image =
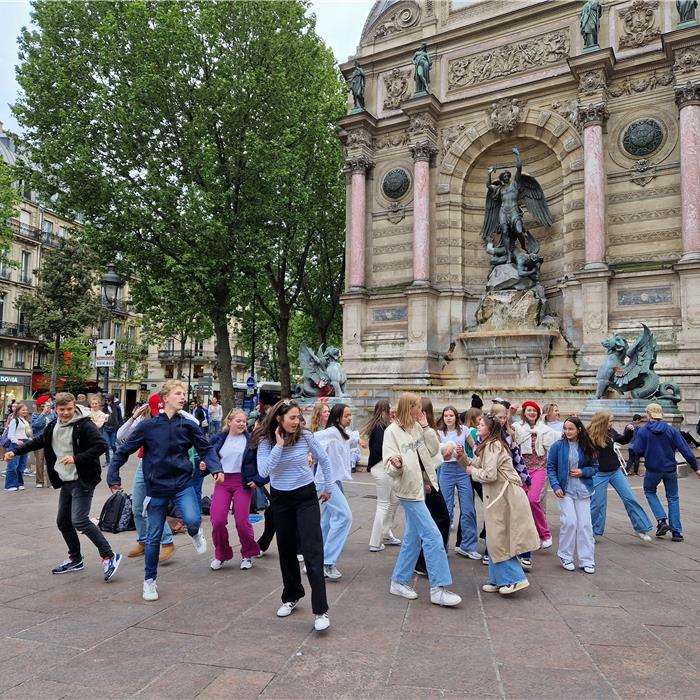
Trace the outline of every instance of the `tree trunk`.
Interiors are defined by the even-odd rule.
[[[281,384],[281,398],[287,398],[291,397],[291,389],[290,366],[288,351],[288,338],[289,332],[290,310],[288,306],[280,301],[279,329],[277,343],[277,349],[279,369],[279,380]]]
[[[177,363],[176,378],[181,380],[184,379],[184,365],[186,354],[186,348],[187,336],[183,334],[179,339],[180,345],[180,352]]]
[[[233,408],[234,400],[231,349],[229,335],[228,318],[224,315],[218,316],[213,319],[216,338],[218,370],[218,375],[220,386],[220,402],[223,407],[223,414],[225,415]]]
[[[51,393],[55,393],[56,391],[58,368],[60,357],[60,342],[61,338],[60,333],[57,333],[55,339],[55,347],[53,355],[52,371],[51,376],[50,385],[49,389]]]

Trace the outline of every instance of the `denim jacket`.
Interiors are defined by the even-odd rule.
[[[563,438],[553,444],[548,452],[547,467],[547,472],[552,489],[556,491],[560,489],[565,492],[567,486],[569,475],[569,443],[567,439]],[[593,483],[593,477],[598,471],[598,466],[597,462],[587,463],[585,455],[580,446],[576,446],[579,451],[579,467],[582,473],[581,481],[592,495],[594,490]]]

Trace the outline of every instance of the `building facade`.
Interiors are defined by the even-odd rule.
[[[555,319],[565,344],[551,351],[565,360],[534,389],[570,408],[579,408],[589,395],[605,351],[600,342],[617,331],[633,341],[644,321],[659,340],[658,374],[682,387],[682,409],[693,422],[700,417],[700,216],[697,204],[700,199],[700,28],[692,24],[680,28],[675,2],[658,0],[610,0],[604,3],[597,48],[584,50],[579,24],[581,1],[379,0],[367,19],[355,57],[341,67],[348,80],[358,59],[366,75],[365,111],[349,109],[341,124],[347,164],[347,291],[344,297],[344,363],[356,395],[368,403],[412,385],[447,402],[474,390],[522,396],[528,381],[492,384],[476,372],[455,371],[452,360],[465,330],[473,325],[490,267],[481,234],[489,166],[513,169],[513,145],[521,148],[525,172],[540,181],[554,218],[552,227],[540,228],[526,211],[525,223],[540,243],[546,312]],[[432,60],[429,94],[416,94],[412,56],[423,41]]]

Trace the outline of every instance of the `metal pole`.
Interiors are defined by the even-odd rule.
[[[256,296],[254,293],[253,298],[253,317],[252,322],[251,345],[251,356],[250,360],[251,364],[251,376],[255,376],[255,367],[256,345]]]

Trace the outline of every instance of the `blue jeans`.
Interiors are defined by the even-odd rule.
[[[658,520],[666,519],[667,515],[656,493],[659,483],[663,481],[665,491],[669,509],[668,520],[672,531],[681,533],[682,529],[680,515],[680,503],[678,493],[678,478],[676,472],[652,472],[646,471],[643,484],[644,492],[654,517]]]
[[[341,487],[338,483],[334,483],[331,492],[331,498],[322,506],[321,521],[321,528],[324,546],[324,565],[334,565],[340,556],[352,526],[352,515],[349,505]],[[321,492],[317,490],[318,495]]]
[[[201,525],[201,517],[200,506],[197,500],[194,489],[190,486],[171,497],[157,496],[151,498],[147,505],[148,525],[145,546],[145,580],[156,579],[160,545],[166,519],[168,504],[172,499],[187,527],[188,535],[193,536],[197,534]]]
[[[24,485],[23,476],[27,461],[27,454],[20,456],[16,456],[6,465],[5,489],[14,488]],[[16,443],[11,443],[9,450],[14,451],[20,446]]]
[[[107,443],[108,447],[105,453],[105,464],[109,466],[111,457],[116,450],[117,435],[117,431],[109,429],[103,427],[102,432],[103,436]]]
[[[470,477],[464,468],[455,462],[444,462],[439,469],[439,486],[449,513],[450,521],[452,521],[454,510],[454,493],[456,488],[459,496],[461,533],[462,537],[460,548],[466,551],[477,551],[477,523],[473,497],[473,491]]]
[[[429,511],[424,501],[415,501],[403,499],[399,499],[405,513],[405,526],[403,539],[400,550],[392,575],[392,581],[406,585],[410,584],[417,559],[422,548],[425,556],[428,575],[431,586],[445,586],[452,583],[452,578],[442,536]]]
[[[221,431],[221,421],[219,420],[212,420],[209,424],[209,435],[213,435],[212,436]]]
[[[642,533],[650,531],[653,526],[646,513],[636,499],[622,470],[618,468],[612,472],[597,472],[593,478],[594,492],[591,503],[591,513],[594,536],[603,536],[606,518],[608,485],[611,485],[620,497],[626,510],[635,532]]]
[[[142,461],[139,460],[135,474],[132,489],[132,505],[135,524],[137,532],[137,542],[144,544],[146,539],[148,523],[148,519],[143,512],[143,505],[146,494],[145,483],[142,468]],[[173,539],[173,534],[171,529],[166,520],[163,530],[163,534],[160,543],[163,545],[172,543]]]
[[[204,471],[200,470],[198,464],[194,466],[193,473],[192,485],[194,489],[201,514],[201,505],[202,493],[203,481],[205,477],[210,473],[204,469]]]
[[[505,586],[515,584],[527,579],[517,556],[507,560],[495,563],[491,558],[488,565],[488,583],[499,586]]]

